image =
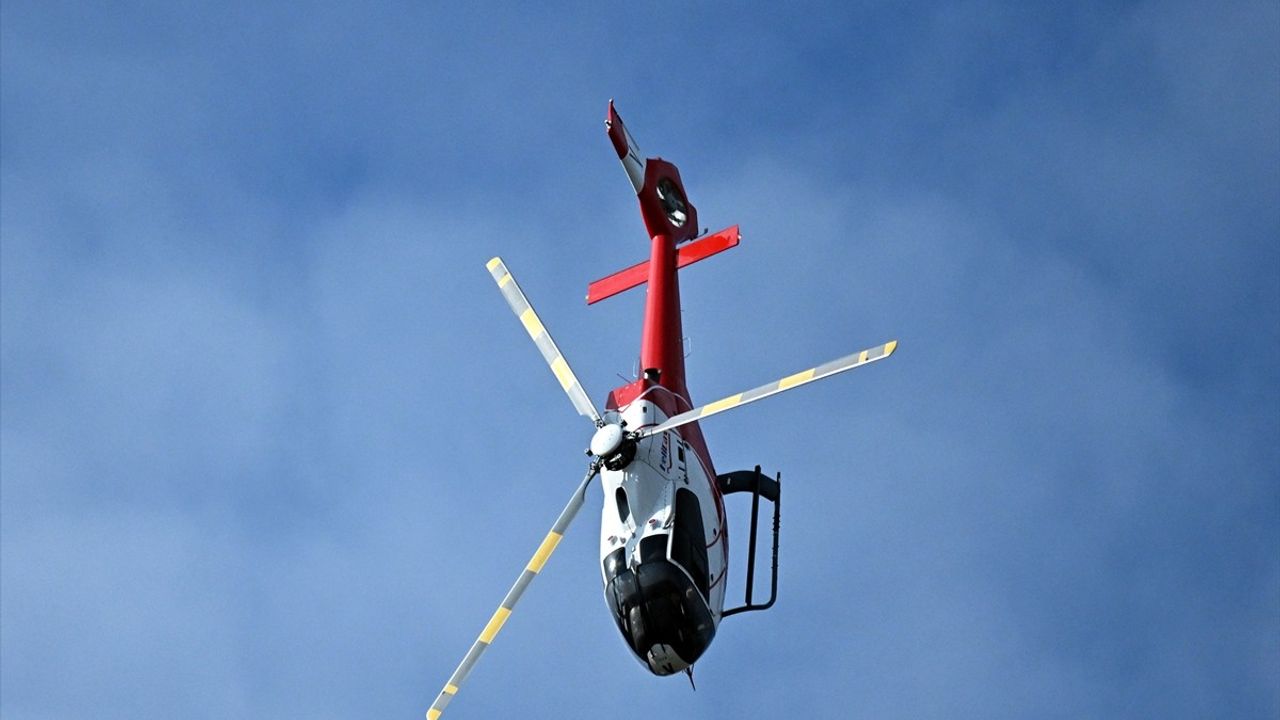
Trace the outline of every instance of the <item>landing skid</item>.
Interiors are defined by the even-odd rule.
[[[763,474],[758,464],[753,471],[736,471],[717,476],[717,484],[721,493],[725,495],[741,492],[750,492],[752,496],[752,508],[744,605],[723,611],[721,617],[726,617],[742,612],[766,610],[774,604],[777,595],[780,512],[780,472],[773,479]],[[753,598],[759,503],[762,497],[773,504],[772,576],[770,597],[766,603],[756,604]]]

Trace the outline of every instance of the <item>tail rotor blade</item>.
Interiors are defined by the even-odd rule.
[[[843,372],[886,358],[893,353],[897,346],[897,340],[849,355],[744,392],[724,398],[674,416],[662,423],[639,431],[638,437],[645,437],[658,434],[730,409]]]
[[[584,478],[573,494],[558,518],[517,580],[426,713],[427,720],[437,720],[456,694],[479,658],[491,644],[509,617],[515,606],[533,579],[542,569],[583,504],[589,483],[599,471],[600,463],[592,462]]]
[[[503,294],[509,306],[522,323],[578,412],[591,419],[598,427],[602,422],[601,417],[559,349],[500,257],[494,257],[488,262],[487,267]]]

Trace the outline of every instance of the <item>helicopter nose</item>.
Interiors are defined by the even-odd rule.
[[[629,568],[616,568],[619,572],[606,583],[605,595],[617,625],[634,654],[654,674],[663,676],[684,670],[699,658],[714,638],[716,627],[709,609],[686,574],[667,560],[650,560]]]
[[[658,675],[667,675],[682,671],[691,665],[682,659],[669,644],[656,644],[649,649],[646,658],[647,664],[651,672]]]

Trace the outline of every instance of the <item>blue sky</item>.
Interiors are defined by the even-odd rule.
[[[9,1],[0,6],[0,713],[6,718],[264,717],[421,717],[580,479],[590,428],[575,414],[493,286],[483,261],[501,253],[597,400],[633,370],[643,291],[585,307],[585,283],[642,258],[647,246],[633,197],[601,126],[611,96],[644,150],[677,162],[705,226],[743,225],[741,247],[683,272],[690,389],[704,402],[894,337],[902,346],[891,360],[715,418],[704,427],[720,471],[762,465],[785,475],[780,599],[773,611],[728,619],[689,684],[650,676],[628,653],[599,594],[595,496],[445,717],[561,718],[650,713],[679,717],[1275,717],[1280,711],[1280,16],[1276,3],[854,3],[749,9],[723,4],[605,11],[596,4],[515,10],[492,5],[88,4]],[[730,505],[740,539],[746,506]]]

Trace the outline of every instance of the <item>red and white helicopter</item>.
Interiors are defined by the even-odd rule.
[[[709,646],[722,619],[737,612],[768,609],[776,598],[780,475],[770,478],[755,470],[717,474],[698,423],[709,416],[888,357],[897,348],[894,340],[695,408],[686,386],[677,270],[739,244],[738,226],[697,238],[697,216],[674,165],[659,158],[644,159],[610,101],[606,123],[607,133],[635,191],[651,242],[650,259],[589,284],[587,302],[591,304],[644,283],[648,283],[640,355],[641,378],[611,391],[600,414],[502,260],[495,256],[486,267],[578,412],[596,425],[587,453],[592,458],[585,476],[540,546],[426,714],[428,720],[439,718],[560,541],[582,505],[591,479],[600,474],[604,498],[599,537],[604,598],[625,641],[639,660],[656,676],[688,671]],[[750,491],[753,499],[744,606],[724,609],[728,556],[728,539],[723,494]],[[758,506],[761,498],[774,503],[773,575],[770,599],[761,605],[752,602]]]

